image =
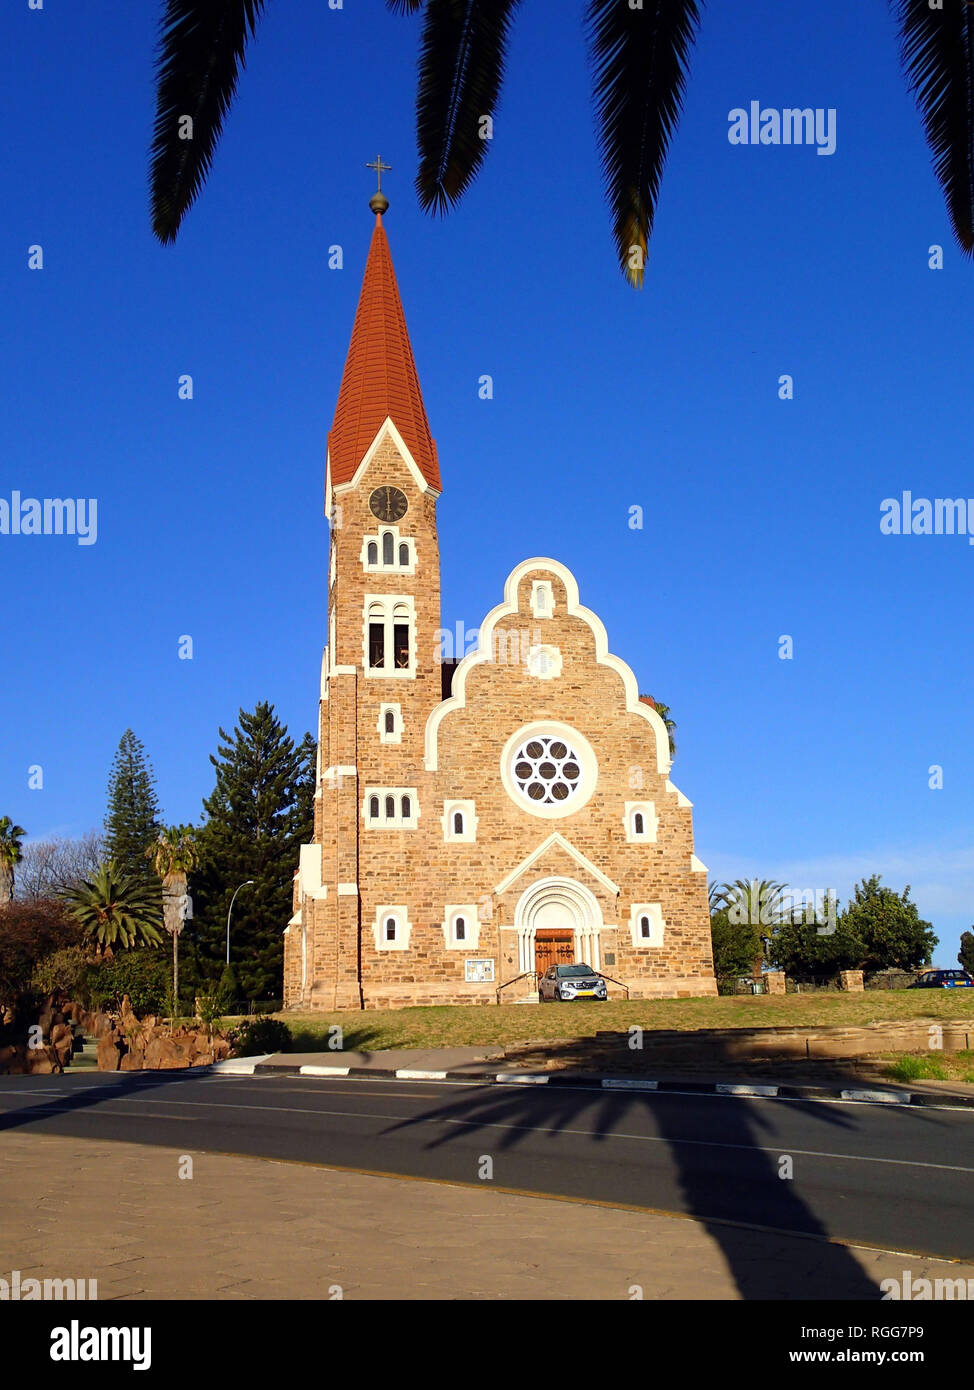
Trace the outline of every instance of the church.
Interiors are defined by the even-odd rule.
[[[604,624],[581,600],[576,579],[562,560],[530,557],[513,568],[479,630],[478,646],[457,660],[443,655],[437,505],[443,486],[383,222],[389,203],[380,189],[369,202],[375,223],[327,450],[325,507],[330,529],[327,640],[322,662],[313,843],[302,846],[294,880],[293,914],[284,932],[284,1007],[327,1010],[538,1002],[538,977],[554,964],[582,962],[605,975],[611,999],[715,995],[706,871],[694,853],[691,801],[668,779],[671,761],[667,729],[626,663],[611,652]]]

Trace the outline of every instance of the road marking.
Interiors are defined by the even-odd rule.
[[[898,1104],[909,1104],[911,1100],[911,1092],[900,1092],[868,1090],[845,1089],[840,1092],[842,1099],[873,1103]]]
[[[313,1065],[312,1064],[301,1066],[299,1075],[326,1077],[348,1077],[350,1067],[333,1067]]]
[[[641,1135],[618,1131],[599,1136],[591,1129],[523,1125],[484,1120],[466,1120],[447,1117],[415,1117],[373,1112],[354,1112],[234,1103],[182,1101],[168,1097],[157,1103],[196,1108],[250,1110],[273,1114],[293,1113],[313,1116],[396,1121],[399,1127],[439,1124],[478,1129],[497,1129],[558,1136],[566,1134],[605,1142],[614,1139],[671,1146],[713,1148],[779,1156],[782,1145],[772,1147],[652,1135]],[[826,1151],[806,1150],[788,1146],[788,1153],[809,1157],[970,1174],[974,1174],[974,1167]],[[98,1114],[100,1110],[59,1106],[50,1108],[50,1113]],[[19,1108],[1,1113],[22,1113]]]
[[[501,1083],[520,1085],[540,1085],[547,1084],[549,1080],[549,1073],[502,1073],[496,1073],[495,1080]]]
[[[721,1094],[758,1097],[777,1097],[779,1088],[777,1086],[737,1083],[718,1083],[716,1087],[717,1092]]]
[[[659,1083],[654,1080],[628,1079],[604,1079],[601,1083],[601,1089],[614,1090],[629,1090],[656,1091]],[[570,1086],[563,1089],[576,1089]]]

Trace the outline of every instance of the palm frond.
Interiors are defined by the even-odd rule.
[[[166,0],[156,60],[157,96],[150,179],[153,231],[163,243],[174,241],[185,214],[199,195],[208,173],[235,91],[248,39],[252,37],[266,0]],[[187,117],[192,119],[191,139],[182,128]]]
[[[386,0],[389,9],[397,13],[406,14],[410,14],[418,12],[422,7],[426,0]]]
[[[594,78],[594,93],[603,181],[612,216],[614,239],[621,269],[631,285],[641,287],[668,148],[681,112],[690,52],[699,24],[699,0],[644,0],[643,7],[635,9],[620,0],[589,0],[586,19]]]
[[[443,213],[458,202],[480,169],[490,142],[484,136],[483,117],[494,117],[502,80],[509,27],[519,0],[428,0],[421,46],[417,103],[417,137],[420,159],[416,187],[421,207]]]
[[[899,28],[901,61],[920,112],[937,179],[944,193],[954,234],[963,252],[974,255],[974,63],[974,7],[959,0],[948,0],[943,8],[933,8],[927,0],[892,0]]]

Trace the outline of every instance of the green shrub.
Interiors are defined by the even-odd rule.
[[[133,1012],[140,1018],[150,1015],[165,1015],[167,995],[171,993],[171,971],[168,959],[163,953],[147,948],[134,948],[121,951],[111,960],[88,967],[87,988],[91,1007],[117,1011],[125,994],[129,995]]]
[[[278,1052],[287,1052],[291,1050],[292,1040],[289,1028],[280,1020],[267,1016],[256,1016],[245,1019],[231,1034],[231,1054],[238,1057],[259,1055]]]
[[[61,990],[74,1000],[87,1006],[87,981],[88,969],[85,949],[79,946],[67,946],[56,950],[43,957],[35,967],[31,982],[31,990],[40,995],[46,996]]]
[[[920,1079],[933,1080],[948,1080],[944,1066],[935,1058],[927,1056],[904,1055],[887,1067],[887,1074],[894,1079],[902,1081],[911,1081]]]

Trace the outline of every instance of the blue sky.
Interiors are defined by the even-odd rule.
[[[269,0],[207,187],[173,248],[150,235],[146,178],[157,4],[9,0],[0,21],[6,206],[0,229],[0,290],[4,303],[1,495],[98,497],[98,541],[0,535],[8,630],[0,665],[0,807],[36,836],[77,833],[103,820],[107,773],[121,732],[131,725],[147,747],[168,821],[198,819],[220,726],[268,698],[297,736],[314,725],[327,578],[327,529],[322,517],[324,451],[370,234],[371,157],[390,162],[388,232],[446,487],[439,509],[444,625],[478,626],[520,558],[545,553],[566,562],[641,686],[668,703],[678,724],[674,780],[693,799],[698,853],[716,877],[763,876],[840,892],[871,871],[913,895],[942,938],[937,960],[952,965],[958,934],[974,920],[971,580],[974,552],[963,536],[881,536],[883,498],[972,496],[970,354],[974,269],[955,249],[883,0],[708,7],[693,60],[685,113],[669,158],[644,291],[629,290],[616,269],[600,186],[579,3],[524,3],[486,169],[456,213],[432,220],[416,207],[413,96],[418,27],[375,0]],[[728,112],[749,104],[836,108],[837,150],[729,144]],[[194,401],[176,398],[180,373],[194,376]],[[26,269],[31,244],[44,246],[44,270]],[[794,376],[795,400],[777,398],[782,373]],[[28,790],[27,766],[43,766],[43,790]],[[487,544],[469,545],[468,527],[487,522]],[[194,660],[177,659],[180,635],[193,635]],[[928,269],[929,245],[944,246],[943,270]],[[344,247],[344,270],[328,270],[331,244]],[[478,399],[481,374],[494,377],[494,399]],[[781,635],[793,637],[794,659],[778,660]],[[644,507],[643,530],[628,528],[631,506]],[[943,767],[943,788],[928,787],[932,764]]]

